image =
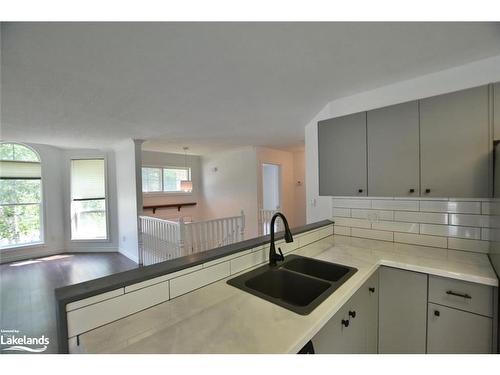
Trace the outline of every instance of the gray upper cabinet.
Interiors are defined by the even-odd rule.
[[[368,187],[370,196],[419,196],[419,123],[418,100],[401,104],[378,109],[367,112],[367,136],[368,158]]]
[[[490,197],[490,146],[488,104],[488,86],[478,87],[420,100],[421,183],[421,195],[435,197]]]
[[[348,196],[363,196],[367,195],[367,170],[366,139],[366,112],[355,114],[318,122],[319,178],[319,191],[320,195]]]
[[[494,128],[494,139],[496,140],[500,140],[500,81],[499,83],[495,83],[493,86],[493,108]]]

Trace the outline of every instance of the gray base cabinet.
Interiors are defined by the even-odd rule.
[[[378,291],[378,272],[376,272],[369,279],[316,335],[312,340],[316,354],[372,354],[377,353],[377,345]]]
[[[475,354],[482,353],[486,354],[492,352],[492,319],[487,317],[451,308],[431,303],[428,303],[428,326],[427,353],[432,354]]]
[[[419,273],[386,267],[382,267],[379,271],[379,283],[380,287],[379,298],[379,342],[378,347],[379,353],[387,354],[406,353],[426,353],[427,296],[427,274]]]

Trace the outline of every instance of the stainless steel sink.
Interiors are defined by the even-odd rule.
[[[302,315],[307,315],[352,276],[358,270],[351,267],[295,255],[286,256],[284,263],[277,266],[266,265],[226,281],[229,284],[261,298]]]

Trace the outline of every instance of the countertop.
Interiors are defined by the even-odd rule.
[[[292,253],[356,267],[358,271],[309,315],[302,316],[228,285],[225,279],[81,335],[79,351],[89,353],[296,353],[305,345],[381,265],[394,267],[498,287],[498,280],[486,254],[481,254],[334,235],[306,246]]]

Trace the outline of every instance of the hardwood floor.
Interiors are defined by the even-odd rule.
[[[17,329],[20,335],[38,337],[43,334],[51,340],[45,353],[57,353],[56,319],[54,289],[60,287],[93,279],[138,267],[138,265],[119,253],[68,253],[48,257],[10,263],[0,264],[0,329],[5,330]]]

